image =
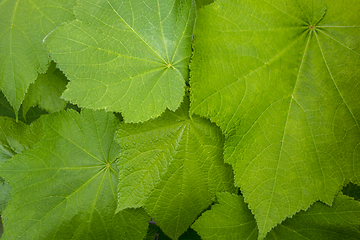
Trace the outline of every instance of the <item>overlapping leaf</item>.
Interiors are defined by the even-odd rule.
[[[118,176],[115,161],[121,150],[114,140],[114,134],[117,124],[117,120],[112,114],[98,111],[85,110],[80,114],[72,110],[67,110],[59,113],[47,115],[41,119],[45,132],[45,138],[31,149],[22,152],[0,166],[0,175],[8,181],[12,188],[10,201],[4,213],[5,227],[4,239],[140,239],[145,236],[149,218],[144,211],[140,209],[123,211],[115,215],[116,203],[116,189]]]
[[[57,29],[45,39],[45,43],[53,58],[71,81],[63,95],[64,98],[83,107],[98,109],[104,109],[123,113],[126,122],[141,122],[160,115],[166,109],[177,110],[183,98],[185,82],[188,77],[188,64],[191,53],[191,45],[195,13],[195,4],[193,0],[151,0],[147,1],[139,0],[118,1],[114,0],[101,1],[93,0],[79,0],[79,5],[75,10],[78,20],[69,23]]]
[[[0,117],[0,163],[2,163],[9,159],[15,155],[20,153],[25,150],[33,147],[36,143],[42,139],[44,135],[42,126],[41,122],[36,122],[29,126],[21,122],[16,123],[15,120],[7,117]],[[10,199],[10,192],[11,188],[5,180],[0,177],[0,214],[1,216],[7,204]]]
[[[35,107],[31,107],[27,112],[25,116],[23,116],[22,106],[18,113],[18,115],[15,114],[14,110],[1,91],[0,92],[0,116],[7,117],[14,119],[18,118],[17,119],[25,123],[29,124],[31,123],[37,119],[42,115],[47,113],[46,111],[36,106]]]
[[[50,113],[56,112],[62,110],[66,107],[66,100],[59,98],[65,89],[68,81],[64,74],[58,69],[56,67],[54,62],[51,62],[50,66],[45,74],[40,74],[34,84],[30,85],[22,106],[23,110],[23,115],[26,115],[27,111],[33,106],[38,106]]]
[[[196,230],[203,240],[212,240],[239,239],[256,240],[258,232],[256,223],[254,218],[244,201],[243,197],[225,192],[217,194],[217,204],[213,205],[211,209],[202,214],[191,227]]]
[[[40,121],[35,122],[30,126],[27,125],[21,122],[16,123],[14,119],[9,118],[5,117],[0,117],[0,163],[2,163],[9,159],[15,155],[18,154],[27,149],[31,149],[37,142],[41,140],[44,136],[42,125]]]
[[[347,180],[360,183],[360,126],[360,70],[360,2],[356,0],[337,1],[333,0],[286,0],[282,1],[258,0],[220,0],[215,3],[202,9],[198,13],[195,34],[194,58],[191,65],[192,113],[208,117],[219,125],[226,135],[225,152],[225,161],[232,164],[235,172],[235,183],[239,186],[259,225],[259,238],[263,238],[270,229],[280,222],[319,199],[324,202],[331,204],[335,195]]]
[[[176,112],[166,111],[160,118],[140,124],[121,124],[118,130],[116,138],[123,149],[118,162],[119,171],[118,206],[119,210],[130,207],[144,206],[148,213],[167,235],[173,239],[177,239],[191,224],[201,212],[211,204],[217,192],[226,191],[234,191],[232,169],[223,163],[223,137],[219,128],[207,120],[195,116],[190,119],[188,114],[189,102],[187,98]]]
[[[355,240],[360,238],[360,203],[347,196],[340,194],[336,198],[332,208],[324,204],[317,202],[306,211],[298,213],[294,216],[272,230],[265,239],[268,240],[276,239],[313,240],[330,240],[347,239]],[[222,193],[217,195],[219,204],[213,205],[211,209],[203,214],[192,226],[201,236],[203,240],[213,240],[244,239],[254,240],[257,239],[257,226],[254,218],[244,201],[242,196],[232,195],[228,193]]]
[[[37,77],[38,72],[45,72],[49,61],[48,54],[42,46],[42,40],[52,30],[66,21],[73,19],[72,9],[76,0],[41,1],[43,0],[5,0],[0,2],[0,44],[1,48],[0,55],[0,89],[9,101],[17,114],[24,97],[30,84],[34,82]]]

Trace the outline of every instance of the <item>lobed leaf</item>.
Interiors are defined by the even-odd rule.
[[[33,148],[35,144],[41,140],[44,136],[42,125],[41,121],[36,121],[29,126],[24,123],[20,122],[16,123],[15,120],[7,117],[0,117],[0,163],[2,163],[25,150]]]
[[[117,132],[116,139],[123,149],[118,162],[119,174],[118,197],[118,211],[126,208],[143,206],[156,223],[170,238],[177,239],[191,224],[197,218],[198,214],[209,206],[213,200],[217,192],[226,191],[234,191],[232,169],[223,163],[223,137],[219,128],[203,118],[194,116],[190,118],[188,114],[189,106],[189,101],[186,97],[184,102],[176,112],[166,111],[160,118],[139,124],[121,124]]]
[[[184,95],[185,82],[188,78],[188,64],[191,53],[192,36],[195,17],[195,5],[194,0],[150,0],[146,1],[138,0],[121,1],[109,0],[105,1],[89,0],[78,0],[79,4],[75,10],[78,19],[57,29],[46,38],[45,44],[60,69],[65,72],[70,81],[68,88],[63,94],[64,98],[82,107],[112,111],[121,112],[126,122],[141,122],[158,116],[167,108],[174,111],[179,107]]]
[[[56,112],[65,109],[67,104],[65,100],[60,98],[61,95],[65,89],[68,81],[64,74],[58,69],[56,67],[54,62],[51,62],[49,68],[45,74],[39,74],[37,79],[34,84],[31,84],[26,95],[22,107],[24,117],[29,109],[33,106],[38,106],[43,109],[50,113]]]
[[[75,0],[68,1],[66,0],[46,1],[38,0],[3,0],[0,4],[0,43],[1,47],[0,58],[0,89],[4,94],[17,114],[30,84],[34,82],[37,77],[38,72],[42,73],[46,71],[49,60],[48,54],[42,46],[42,40],[47,34],[64,22],[74,18],[72,9],[75,4]]]
[[[360,85],[358,84],[360,76],[360,24],[360,2],[355,0],[338,1],[334,0],[286,0],[282,1],[256,0],[220,0],[198,11],[195,34],[194,57],[191,64],[191,113],[207,117],[220,126],[226,136],[225,147],[225,161],[233,166],[235,174],[235,184],[240,187],[245,199],[254,215],[259,227],[259,240],[276,225],[302,209],[307,209],[316,199],[331,205],[335,196],[348,180],[358,184],[360,180],[360,127]]]
[[[290,219],[288,219],[273,229],[265,239],[268,240],[274,239],[315,240],[327,240],[348,239],[354,240],[360,238],[360,232],[359,228],[360,224],[360,203],[345,195],[340,194],[336,197],[332,208],[324,204],[317,202],[306,211],[298,213]],[[218,203],[209,210],[204,213],[192,226],[200,235],[203,240],[242,239],[257,239],[257,226],[254,218],[244,201],[243,196],[234,195],[227,193],[221,193],[217,195]]]
[[[114,214],[116,207],[116,189],[118,174],[115,161],[120,152],[120,147],[114,142],[114,133],[118,122],[112,114],[98,111],[84,110],[79,115],[74,109],[44,116],[40,119],[44,127],[45,137],[42,141],[36,144],[33,149],[26,150],[15,156],[0,167],[0,175],[7,180],[12,188],[11,193],[11,199],[3,215],[5,226],[4,239],[141,239],[145,236],[149,218],[142,209],[131,209]]]
[[[18,113],[16,115],[10,104],[5,97],[1,91],[0,92],[0,116],[4,117],[8,117],[14,119],[18,118],[17,119],[25,123],[30,124],[37,119],[42,115],[47,113],[46,111],[39,108],[35,106],[30,108],[25,115],[21,114],[23,113],[22,106],[20,109]]]

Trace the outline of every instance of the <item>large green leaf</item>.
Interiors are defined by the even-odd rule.
[[[115,215],[116,203],[116,190],[118,175],[115,161],[120,152],[120,147],[114,142],[114,133],[118,122],[113,114],[100,111],[83,110],[80,114],[73,110],[69,110],[44,116],[41,121],[44,127],[45,138],[30,149],[18,154],[4,164],[0,166],[0,175],[7,180],[12,188],[11,193],[11,199],[4,213],[5,227],[4,239],[140,239],[145,236],[149,218],[142,209],[131,209],[123,211]]]
[[[56,67],[55,63],[51,61],[49,68],[45,74],[39,74],[37,79],[34,84],[31,84],[25,97],[22,107],[24,116],[32,106],[38,106],[50,113],[56,112],[65,109],[67,104],[65,100],[60,97],[66,87],[68,81],[64,74],[58,69]]]
[[[317,202],[306,211],[298,213],[290,219],[288,219],[271,231],[266,238],[266,240],[278,239],[305,240],[343,240],[347,239],[355,240],[360,238],[360,203],[347,196],[340,194],[336,198],[332,208],[324,204]],[[199,233],[203,240],[221,240],[240,239],[257,240],[257,226],[254,218],[244,201],[242,196],[232,195],[228,193],[222,193],[217,195],[218,203],[205,213],[191,226]]]
[[[191,45],[195,13],[195,5],[194,0],[124,0],[120,1],[114,0],[103,1],[95,0],[79,0],[79,6],[75,9],[77,20],[60,27],[46,38],[45,43],[53,58],[71,81],[63,95],[64,98],[82,107],[122,112],[126,122],[141,122],[160,115],[166,109],[177,110],[183,98],[185,82],[188,77],[188,64],[191,53]]]
[[[281,1],[259,0],[220,0],[198,12],[195,36],[194,57],[191,64],[191,95],[192,103],[191,112],[209,118],[218,124],[226,135],[225,150],[225,161],[233,165],[235,173],[235,184],[240,186],[245,199],[254,214],[259,226],[259,238],[263,238],[274,226],[301,209],[307,209],[314,201],[319,200],[331,205],[335,195],[348,180],[356,183],[360,183],[360,126],[360,70],[360,1],[356,0],[339,1],[335,0],[285,0]]]
[[[126,208],[144,206],[149,214],[167,235],[173,239],[177,239],[191,224],[203,210],[207,208],[214,199],[217,192],[226,191],[234,191],[232,170],[230,166],[223,163],[223,143],[224,139],[219,128],[215,125],[200,117],[195,117],[190,118],[188,114],[189,106],[188,97],[176,112],[167,111],[159,118],[144,123],[134,124],[120,124],[116,138],[122,149],[118,164],[119,171],[118,210]]]
[[[42,40],[52,30],[64,22],[73,19],[72,9],[76,0],[54,0],[50,1],[36,0],[3,0],[0,4],[0,44],[1,48],[0,55],[0,88],[16,112],[17,113],[24,98],[30,84],[34,82],[37,77],[38,71],[42,73],[46,71],[49,60],[48,54],[42,46]]]

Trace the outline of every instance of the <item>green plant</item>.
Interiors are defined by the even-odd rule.
[[[0,3],[1,50],[0,55],[0,174],[0,211],[4,224],[4,239],[187,239],[360,239],[360,206],[359,202],[360,166],[360,40],[360,2],[356,0],[286,0],[280,1],[260,0],[219,0],[198,10],[194,0],[132,0],[126,1],[104,0],[51,1],[5,0]],[[200,6],[211,1],[198,1]]]

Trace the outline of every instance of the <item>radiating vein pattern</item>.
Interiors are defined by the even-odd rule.
[[[360,142],[360,69],[360,34],[359,21],[360,2],[353,0],[340,1],[330,0],[306,0],[290,1],[220,0],[198,12],[195,34],[194,55],[191,65],[191,112],[206,117],[217,123],[226,135],[225,148],[225,161],[233,165],[235,173],[235,184],[240,187],[246,201],[254,214],[259,227],[259,240],[274,226],[301,209],[306,209],[317,199],[331,205],[335,195],[347,180],[359,184],[360,178],[359,146]]]
[[[176,112],[166,111],[160,118],[140,124],[121,124],[118,130],[116,138],[122,149],[118,164],[119,171],[118,204],[118,211],[127,208],[145,206],[145,209],[165,233],[173,239],[177,239],[191,224],[203,210],[211,204],[217,192],[225,191],[234,192],[232,171],[230,166],[223,163],[223,143],[224,139],[219,128],[215,125],[200,117],[190,118],[188,114],[190,100],[186,100]]]
[[[114,139],[114,132],[117,126],[117,121],[113,115],[104,111],[83,110],[81,114],[70,110],[42,117],[41,122],[44,126],[45,138],[31,149],[24,151],[2,165],[0,169],[0,175],[8,180],[12,188],[10,201],[3,216],[6,221],[6,230],[3,237],[7,239],[117,239],[122,235],[122,239],[140,239],[145,235],[149,218],[142,209],[128,210],[115,215],[116,203],[116,192],[118,173],[115,162],[121,150]],[[128,232],[127,228],[134,228]]]
[[[191,45],[195,14],[195,4],[193,0],[179,0],[175,1],[163,0],[152,0],[148,1],[138,0],[124,0],[120,1],[110,0],[105,1],[91,0],[80,0],[78,5],[75,9],[77,20],[58,28],[45,39],[45,44],[61,70],[65,72],[70,81],[68,88],[63,94],[64,98],[82,107],[122,112],[126,122],[141,122],[158,116],[167,108],[174,111],[179,107],[184,95],[184,87],[188,77],[188,64],[191,53]]]

